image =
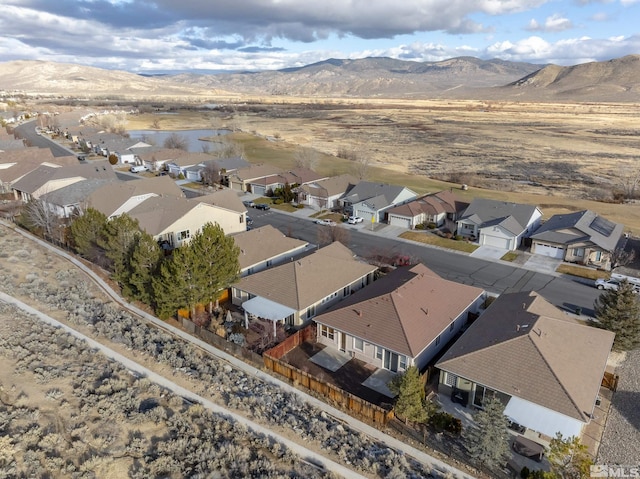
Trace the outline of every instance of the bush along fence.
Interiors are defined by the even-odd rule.
[[[315,337],[315,326],[311,325],[297,332],[278,345],[264,353],[263,360],[266,368],[288,379],[295,385],[299,385],[323,397],[328,398],[335,404],[354,415],[379,425],[385,426],[394,416],[393,410],[388,410],[364,400],[333,385],[319,379],[281,360],[283,356],[293,349],[311,338]]]
[[[185,317],[178,315],[178,319],[183,327],[186,331],[211,345],[236,357],[249,362],[257,367],[261,367],[263,363],[262,357],[246,348],[225,339],[215,333],[197,325]]]

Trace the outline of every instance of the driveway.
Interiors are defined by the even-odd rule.
[[[548,274],[552,275],[556,275],[556,270],[563,261],[561,259],[557,259],[546,256],[533,254],[522,267],[536,272]]]
[[[483,245],[478,248],[470,254],[470,256],[483,259],[490,260],[499,260],[509,251],[505,249],[492,246]]]

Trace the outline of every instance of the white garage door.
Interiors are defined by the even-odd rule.
[[[256,194],[257,195],[262,195],[264,196],[266,192],[266,188],[267,187],[263,186],[252,185],[252,193]]]
[[[535,249],[535,254],[551,257],[551,258],[562,259],[564,258],[564,252],[565,254],[564,248],[547,245],[537,244],[536,242]]]
[[[509,239],[501,237],[494,236],[488,235],[483,235],[483,245],[492,246],[505,249],[510,249]]]
[[[359,216],[363,218],[363,222],[366,223],[371,223],[371,220],[373,216],[373,213],[366,211],[362,211],[356,210],[354,216]]]
[[[391,215],[389,217],[389,224],[392,226],[396,226],[409,229],[411,226],[411,220],[405,217],[402,217]]]

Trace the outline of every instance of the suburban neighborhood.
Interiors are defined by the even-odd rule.
[[[132,303],[158,306],[159,317],[218,347],[250,351],[269,373],[318,394],[358,419],[392,431],[410,444],[417,442],[484,477],[538,477],[528,471],[555,472],[553,449],[573,437],[595,465],[601,445],[608,440],[606,417],[614,409],[619,372],[614,360],[625,336],[597,325],[598,304],[628,295],[635,302],[634,270],[617,268],[633,264],[626,227],[589,210],[546,216],[543,207],[462,195],[462,186],[420,194],[404,186],[363,180],[351,174],[324,176],[303,165],[283,170],[268,163],[251,163],[244,158],[162,147],[80,124],[74,118],[47,136],[68,148],[69,156],[54,156],[48,148],[27,147],[8,129],[0,132],[0,182],[3,219],[89,261],[105,254],[99,265]],[[574,303],[552,304],[540,290],[495,289],[488,279],[481,286],[465,273],[439,274],[412,253],[416,249],[434,257],[453,252],[460,262],[478,261],[524,269],[526,275],[543,270],[556,278],[570,271],[574,282],[599,295],[595,306]],[[488,417],[497,403],[507,449],[497,463],[466,459],[467,433]],[[418,403],[429,415],[414,415],[405,405],[410,375],[418,377]],[[595,273],[605,281],[617,277],[616,287],[596,289]],[[198,277],[205,265],[212,267],[199,283],[181,279]],[[376,246],[379,239],[393,243],[393,248]],[[99,218],[102,238],[90,218]]]

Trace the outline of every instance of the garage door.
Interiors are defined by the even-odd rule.
[[[563,248],[554,246],[539,244],[536,243],[535,248],[535,254],[551,257],[551,258],[562,259],[564,258],[564,254],[565,252]]]
[[[366,223],[371,223],[371,220],[373,216],[373,213],[366,211],[355,211],[354,217],[355,216],[359,216],[363,218],[365,224]]]
[[[391,215],[389,217],[389,224],[392,226],[396,226],[409,229],[411,225],[411,220],[405,217],[402,217]]]
[[[505,249],[510,249],[510,243],[509,239],[488,235],[483,235],[483,245],[492,246]]]
[[[264,196],[266,192],[266,187],[264,186],[252,185],[252,191],[254,194]]]

